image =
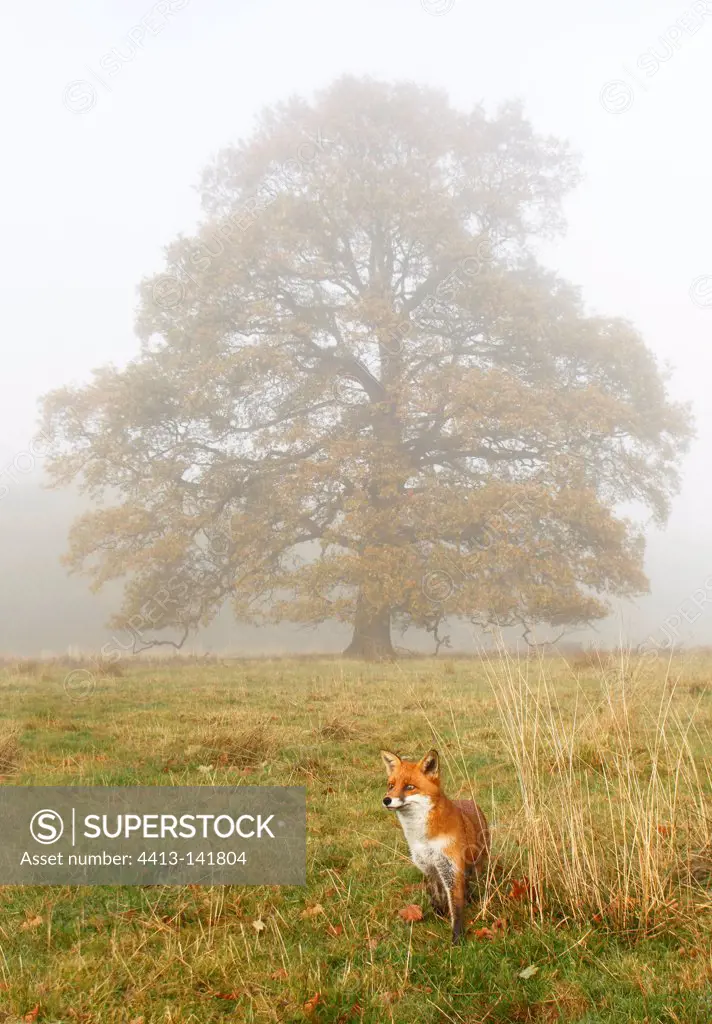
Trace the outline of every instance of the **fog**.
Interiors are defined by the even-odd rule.
[[[670,367],[669,395],[692,404],[697,435],[681,464],[682,485],[665,527],[648,522],[645,564],[651,595],[614,602],[612,615],[592,628],[571,629],[572,641],[637,644],[675,619],[675,642],[712,644],[712,604],[688,603],[712,575],[712,541],[708,527],[712,411],[708,397],[712,367],[712,251],[710,247],[712,152],[706,133],[706,100],[712,84],[712,2],[675,3],[650,0],[609,0],[587,7],[555,2],[476,3],[472,0],[315,0],[228,4],[222,0],[51,4],[45,1],[5,12],[7,51],[0,73],[5,101],[5,153],[0,208],[4,237],[0,283],[4,353],[0,435],[0,579],[0,652],[21,655],[99,648],[112,632],[105,624],[120,595],[115,583],[99,596],[59,565],[71,522],[87,501],[72,490],[46,491],[42,446],[32,446],[40,396],[63,385],[86,383],[92,370],[108,363],[121,367],[140,351],[134,327],[139,281],[165,268],[164,248],[180,234],[191,235],[201,217],[197,182],[222,148],[250,136],[261,109],[296,94],[308,98],[345,74],[391,82],[408,81],[440,88],[459,111],[481,104],[490,115],[506,100],[519,99],[536,133],[567,140],[580,158],[584,179],[563,202],[568,226],[564,237],[536,243],[538,259],[579,288],[588,313],[624,318],[633,324],[657,358]],[[233,652],[342,650],[350,629],[325,625],[308,632],[292,624],[257,630],[225,615],[190,643],[201,649]],[[481,640],[470,625],[454,622],[448,628],[454,647],[473,650]],[[415,629],[393,641],[412,649],[433,649],[429,638]]]

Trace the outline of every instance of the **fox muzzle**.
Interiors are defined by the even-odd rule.
[[[395,810],[403,808],[404,804],[404,800],[398,797],[393,797],[387,796],[383,798],[383,805],[388,809]]]

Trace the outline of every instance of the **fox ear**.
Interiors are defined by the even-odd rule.
[[[435,749],[431,749],[421,760],[419,767],[425,775],[436,779],[439,775],[439,757],[437,752]]]
[[[389,751],[381,750],[381,757],[389,775],[393,773],[397,767],[397,766],[401,764],[401,758],[396,754]]]

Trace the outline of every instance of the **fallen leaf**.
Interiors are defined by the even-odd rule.
[[[258,934],[266,929],[266,925],[264,921],[260,919],[257,919],[252,922],[252,926]]]
[[[423,919],[423,912],[420,906],[414,904],[410,904],[398,911],[398,916],[405,921],[410,922],[419,921]]]
[[[269,977],[273,980],[284,980],[288,979],[289,975],[288,971],[284,968],[279,968],[273,972]]]
[[[507,926],[507,922],[506,918],[498,918],[493,921],[492,925],[493,931],[502,931],[506,930]]]
[[[491,940],[495,938],[495,933],[489,927],[483,927],[475,930],[474,934],[475,938],[481,941]]]
[[[539,970],[538,966],[534,965],[530,965],[519,972],[518,977],[527,980],[533,977]]]
[[[330,924],[327,929],[328,934],[334,937],[337,937],[342,934],[344,930],[343,925],[340,924],[336,925],[332,925]]]
[[[26,919],[21,925],[21,930],[33,930],[41,926],[43,922],[42,916],[37,915],[37,916],[30,918]]]
[[[381,1000],[386,1003],[391,1003],[396,1001],[401,998],[401,993],[397,991],[393,992],[389,991],[384,991],[380,996]]]
[[[657,825],[657,831],[661,836],[665,837],[669,837],[671,833],[671,827],[668,825]]]
[[[304,1013],[311,1014],[316,1010],[317,1005],[320,1001],[321,997],[321,993],[318,992],[303,1004]]]
[[[308,908],[303,911],[300,916],[302,919],[314,917],[323,912],[323,908],[321,904],[317,904],[313,906]]]
[[[223,1000],[238,1000],[240,997],[240,992],[234,991],[229,993],[225,993],[215,992],[211,993],[215,998]]]
[[[39,1014],[39,1003],[23,1017],[23,1021],[30,1023],[36,1021]]]
[[[530,885],[528,880],[526,878],[520,881],[516,879],[512,884],[509,895],[512,900],[520,900],[528,898],[530,891]]]

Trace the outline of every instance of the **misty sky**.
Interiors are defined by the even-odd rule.
[[[685,465],[685,484],[666,535],[665,545],[685,548],[688,561],[696,544],[706,545],[712,445],[712,410],[707,397],[712,377],[712,147],[709,143],[708,97],[712,94],[712,0],[675,3],[661,0],[605,0],[589,5],[553,0],[486,0],[246,0],[170,0],[153,4],[137,0],[40,0],[4,11],[5,51],[0,73],[4,103],[3,160],[0,214],[5,242],[0,254],[4,384],[0,409],[0,465],[25,448],[35,422],[37,395],[60,383],[85,380],[93,366],[128,360],[138,347],[132,329],[137,282],[162,266],[162,247],[180,231],[191,232],[199,213],[196,186],[202,168],[221,147],[248,133],[261,107],[295,92],[308,94],[346,72],[390,79],[411,79],[443,87],[460,107],[482,101],[489,110],[506,98],[521,98],[536,130],[568,138],[581,155],[586,179],[567,203],[569,227],[566,239],[541,249],[542,258],[581,288],[591,312],[626,316],[636,324],[658,356],[674,365],[673,394],[693,401],[700,436]],[[712,565],[700,559],[700,577],[710,576]]]

